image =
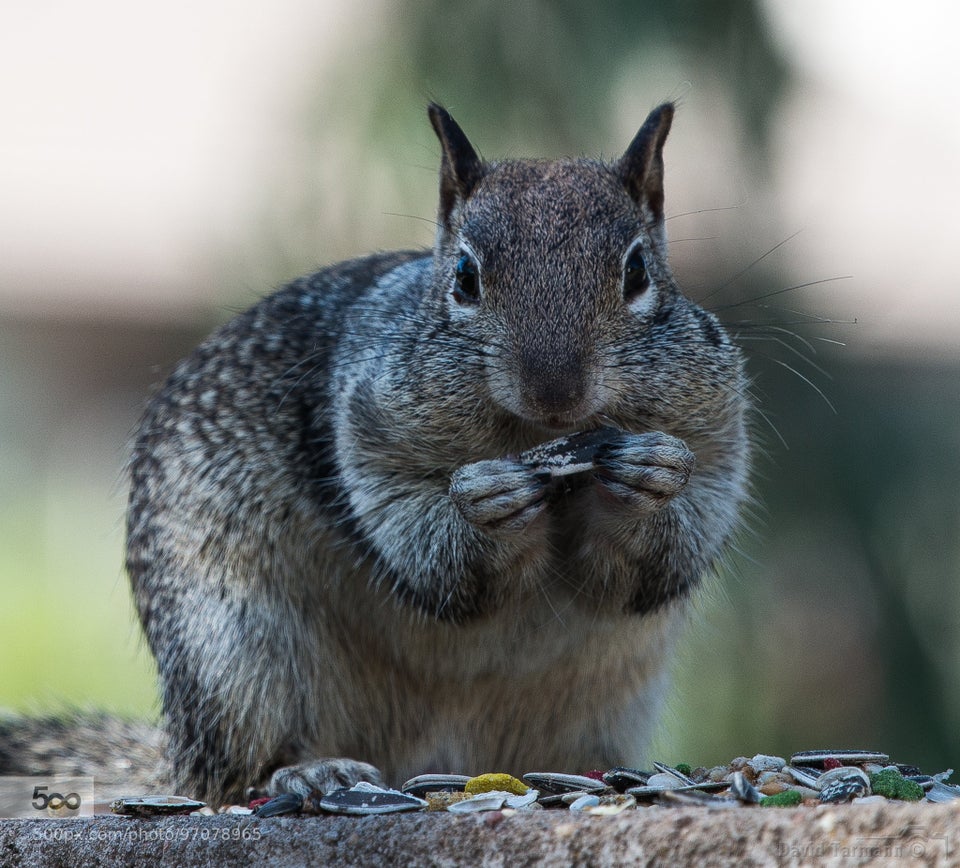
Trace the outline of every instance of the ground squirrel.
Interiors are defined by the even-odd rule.
[[[379,776],[394,785],[416,772],[577,771],[639,762],[664,692],[670,646],[691,594],[735,530],[747,476],[746,389],[742,356],[715,317],[680,294],[666,262],[662,150],[675,110],[667,103],[653,110],[620,160],[481,160],[452,116],[435,104],[428,111],[442,148],[438,226],[434,250],[383,253],[332,266],[293,282],[221,327],[178,367],[148,405],[132,452],[127,564],[139,614],[158,665],[176,786],[184,793],[216,802],[239,799],[251,784],[300,793]],[[564,476],[529,458],[545,441],[600,429],[583,470]]]

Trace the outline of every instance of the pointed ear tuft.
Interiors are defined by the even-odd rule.
[[[442,147],[442,157],[440,171],[440,219],[445,227],[450,228],[450,217],[456,206],[467,199],[484,174],[484,164],[457,123],[445,109],[432,102],[428,108],[429,118]]]
[[[622,157],[616,165],[618,171],[632,198],[640,204],[648,206],[656,221],[662,221],[664,203],[662,150],[673,119],[674,103],[664,103],[651,112]]]

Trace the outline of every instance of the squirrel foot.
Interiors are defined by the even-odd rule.
[[[345,787],[350,787],[360,781],[365,781],[382,786],[380,771],[370,764],[343,758],[325,758],[277,769],[273,774],[267,789],[271,796],[289,793],[305,798],[313,791],[318,790],[326,794]]]

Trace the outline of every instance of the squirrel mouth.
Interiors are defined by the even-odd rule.
[[[602,412],[589,401],[581,399],[571,403],[569,407],[554,407],[549,409],[535,405],[531,406],[525,401],[521,401],[522,411],[518,414],[522,419],[554,434],[573,433],[604,425]]]
[[[555,415],[550,416],[543,420],[542,425],[547,428],[553,431],[562,431],[571,428],[580,428],[581,426],[574,423],[572,426],[570,421],[564,417]]]
[[[555,437],[564,434],[571,434],[609,424],[604,421],[604,403],[601,390],[593,383],[587,388],[563,391],[556,387],[554,395],[536,394],[523,387],[512,378],[499,375],[503,372],[495,372],[490,381],[490,396],[497,405],[525,428],[529,426]]]

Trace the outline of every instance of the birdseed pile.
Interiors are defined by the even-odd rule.
[[[312,792],[306,799],[290,794],[220,809],[222,813],[253,815],[261,818],[295,813],[365,815],[412,811],[442,811],[461,813],[497,811],[505,815],[535,810],[569,810],[597,816],[612,816],[624,811],[679,806],[699,806],[709,810],[873,802],[886,800],[944,802],[960,799],[960,787],[947,783],[953,770],[927,775],[915,766],[891,762],[888,754],[862,750],[817,750],[794,753],[789,759],[766,755],[736,758],[728,764],[710,768],[654,763],[651,771],[623,767],[580,774],[529,772],[518,778],[501,772],[477,775],[425,774],[410,779],[398,791],[363,782],[330,793]],[[175,813],[215,813],[200,802],[180,797],[157,796],[116,800],[111,807],[115,813],[140,816]]]

